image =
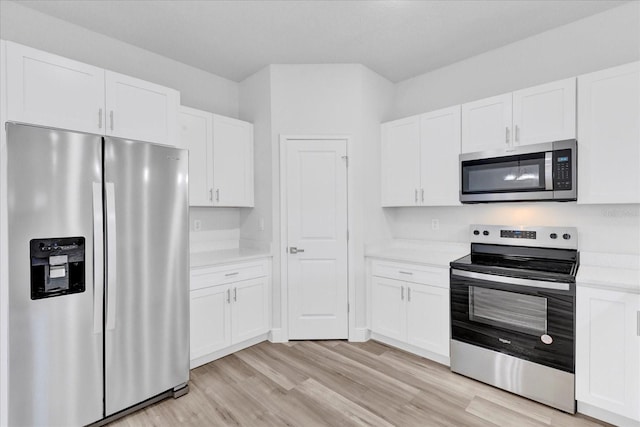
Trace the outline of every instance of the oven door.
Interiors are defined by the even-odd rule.
[[[549,282],[543,282],[451,269],[450,278],[452,339],[510,355],[536,363],[574,373],[574,334],[575,288],[572,284]]]

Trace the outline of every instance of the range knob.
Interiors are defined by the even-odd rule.
[[[478,235],[480,234],[479,230],[475,230],[474,229],[473,234],[477,236]]]
[[[555,233],[551,233],[549,237],[552,239],[557,239],[558,235]]]
[[[488,236],[490,234],[489,231],[485,230],[484,229],[483,234],[484,236]]]
[[[569,240],[571,237],[571,235],[567,233],[563,234],[563,239],[565,240]]]

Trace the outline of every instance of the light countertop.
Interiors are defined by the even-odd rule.
[[[640,293],[640,256],[636,255],[581,252],[581,260],[576,281],[578,286],[593,287],[627,292]],[[401,240],[397,239],[384,242],[366,247],[365,256],[373,258],[404,262],[410,262],[439,267],[448,268],[450,262],[468,254],[471,246],[467,243],[443,242],[437,241]]]
[[[468,254],[470,250],[469,244],[462,243],[431,241],[403,240],[394,240],[366,247],[365,256],[372,258],[382,259],[396,261],[417,263],[432,266],[448,268],[450,262],[455,260]]]
[[[271,257],[272,256],[270,252],[263,250],[244,248],[236,248],[234,249],[229,249],[209,251],[199,252],[192,252],[190,255],[190,267],[195,268],[213,266],[223,264],[246,261],[251,260]]]

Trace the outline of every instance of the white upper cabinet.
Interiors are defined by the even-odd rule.
[[[576,138],[576,82],[575,78],[570,78],[472,102],[462,105],[462,153],[503,149],[509,149],[519,145],[524,145]]]
[[[382,141],[381,152],[381,193],[382,206],[415,206],[419,203],[420,179],[420,122],[419,115],[381,124]]]
[[[254,203],[254,193],[253,124],[246,122],[183,106],[180,110],[180,147],[189,150],[189,202],[191,206],[242,207],[252,207]]]
[[[640,61],[584,75],[578,77],[578,203],[585,204],[616,203],[640,203]]]
[[[213,149],[212,145],[213,137],[212,131],[213,123],[213,117],[211,113],[187,107],[180,106],[180,147],[189,150],[189,206],[213,206]]]
[[[214,206],[243,207],[250,207],[254,206],[253,159],[253,125],[247,122],[213,114],[213,202]]]
[[[110,71],[105,71],[106,85],[106,106],[108,125],[106,131],[107,135],[176,146],[179,140],[178,111],[180,100],[179,92],[168,88]]]
[[[462,105],[462,141],[461,150],[463,153],[493,150],[503,148],[507,148],[511,143],[512,107],[512,94],[510,93],[468,103]]]
[[[459,177],[458,156],[460,152],[460,106],[455,106],[408,118],[385,123],[381,125],[382,139],[381,160],[382,206],[450,206],[459,204]]]
[[[571,78],[513,92],[513,139],[514,145],[524,145],[576,138],[576,78]]]
[[[157,85],[11,42],[7,42],[7,96],[8,120],[91,133],[109,135],[175,146],[179,138],[178,121],[179,92]]]
[[[90,133],[105,134],[105,101],[104,70],[99,68],[7,41],[6,45],[7,63],[7,86],[8,120],[74,130]]]
[[[459,182],[460,178],[459,165],[460,143],[460,129],[461,111],[460,106],[455,106],[420,115],[420,139],[421,179],[420,204],[426,206],[450,206],[459,205]]]

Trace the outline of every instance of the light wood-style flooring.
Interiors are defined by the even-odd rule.
[[[265,342],[202,366],[191,371],[190,393],[178,399],[168,399],[114,422],[110,426],[357,426],[568,426],[586,426],[607,425],[580,415],[573,416],[450,372],[448,367],[376,342],[350,343],[343,341],[297,341],[283,344]]]

